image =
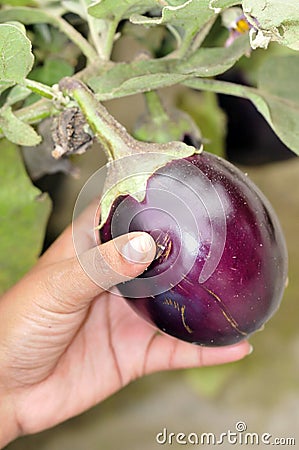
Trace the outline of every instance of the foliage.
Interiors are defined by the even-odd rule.
[[[33,265],[41,250],[43,241],[43,232],[47,222],[50,210],[50,201],[44,193],[41,197],[39,190],[33,186],[25,170],[19,150],[15,145],[5,140],[0,143],[1,157],[5,164],[0,164],[0,177],[1,181],[0,202],[0,244],[1,248],[0,259],[0,292],[7,288],[16,281]]]
[[[5,218],[5,228],[1,232],[9,236],[9,220],[18,238],[18,253],[24,244],[24,253],[18,262],[6,246],[5,268],[2,272],[1,283],[5,288],[31,265],[38,254],[48,214],[48,203],[36,203],[36,191],[22,170],[18,146],[36,146],[36,151],[45,156],[42,173],[53,172],[53,165],[49,161],[49,154],[44,151],[36,125],[48,118],[54,118],[67,108],[79,106],[59,89],[58,84],[63,77],[74,76],[92,88],[98,101],[103,101],[152,91],[180,84],[183,90],[176,102],[184,111],[189,112],[200,129],[203,139],[216,152],[221,153],[225,134],[225,119],[219,109],[213,92],[246,98],[250,100],[281,139],[290,149],[299,155],[299,98],[297,84],[299,73],[299,9],[297,0],[125,0],[103,0],[99,1],[81,0],[2,0],[0,10],[0,137],[8,139],[1,142],[1,172],[2,192],[0,208]],[[247,60],[243,67],[250,67],[250,57],[258,47],[268,49],[259,60],[258,70],[251,80],[257,79],[256,85],[247,86],[221,81],[215,78],[242,61]],[[126,32],[143,47],[139,55],[132,55],[129,61],[114,61],[113,50],[118,41],[126,38]],[[271,51],[272,41],[288,49],[283,54],[273,55]],[[14,204],[18,199],[17,191],[23,203],[16,218]],[[204,92],[195,97],[200,104],[194,105],[190,88]],[[21,227],[22,220],[26,221],[26,227]],[[26,219],[27,209],[31,215]],[[213,127],[217,129],[213,136]]]

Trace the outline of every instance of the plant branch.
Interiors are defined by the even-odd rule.
[[[168,118],[168,115],[162,103],[158,93],[156,92],[158,91],[151,91],[144,93],[144,94],[146,101],[147,108],[150,115],[154,121],[164,120]]]
[[[250,98],[250,91],[253,95],[257,89],[246,86],[239,84],[211,79],[203,78],[193,78],[182,83],[186,86],[197,90],[201,90],[213,92],[220,94],[232,95],[233,96],[245,98]]]
[[[85,0],[80,0],[81,7],[83,8],[84,12],[84,16],[86,21],[88,25],[90,37],[92,41],[98,57],[103,60],[102,46],[101,37],[100,39],[99,31],[96,26],[98,21],[94,18],[88,14],[87,3],[89,3]]]
[[[171,56],[175,55],[178,58],[185,58],[191,53],[197,50],[202,44],[212,27],[216,20],[217,16],[216,16],[211,19],[199,30],[196,28],[190,30],[186,33],[184,37],[180,37],[180,42],[177,38],[178,48],[173,52]]]
[[[202,28],[196,35],[191,45],[191,48],[192,52],[196,51],[202,44],[209,33],[217,18],[217,16],[211,18]]]
[[[86,0],[80,0],[81,5],[84,10],[85,17],[89,28],[90,37],[92,41],[98,55],[100,59],[108,61],[110,58],[113,46],[116,31],[118,24],[118,20],[114,20],[110,21],[102,19],[95,18],[90,15],[87,8],[90,2]]]
[[[220,94],[229,95],[246,99],[251,101],[259,112],[266,120],[276,133],[276,129],[273,124],[271,115],[268,103],[264,96],[263,92],[256,88],[228,82],[208,79],[202,78],[192,78],[194,79],[187,80],[183,82],[184,85],[194,89],[207,91],[214,92]],[[270,95],[273,99],[282,100],[274,95]],[[267,92],[267,98],[269,99],[270,94]]]
[[[103,105],[99,103],[92,91],[89,90],[86,85],[80,81],[70,77],[66,77],[60,81],[59,86],[64,95],[70,96],[72,98],[77,102],[90,127],[98,140],[103,145],[107,158],[111,161],[128,155],[128,149],[135,146],[132,144],[137,142],[127,133],[126,129],[119,124],[109,113]]]
[[[15,115],[21,120],[27,123],[31,124],[35,124],[48,117],[59,114],[61,111],[55,108],[50,100],[42,99],[31,105],[23,108],[15,112]]]
[[[116,31],[118,25],[118,21],[115,21],[115,20],[108,23],[108,28],[105,41],[103,47],[103,51],[104,59],[109,60],[111,56],[112,51],[115,37]]]
[[[181,45],[182,41],[182,37],[179,32],[173,25],[169,24],[167,24],[167,28],[171,33],[174,37],[176,41],[176,42],[178,49]]]
[[[89,62],[94,62],[94,60],[98,58],[97,52],[94,49],[89,43],[82,35],[81,33],[77,32],[77,30],[66,21],[64,19],[60,18],[56,18],[57,20],[57,25],[59,25],[59,29],[66,35],[78,46]]]
[[[54,99],[56,96],[54,91],[51,87],[39,82],[29,79],[25,79],[24,82],[24,86],[29,89],[33,92],[39,95],[48,99]]]
[[[192,78],[181,83],[184,85],[194,89],[207,91],[244,98],[251,100],[253,96],[258,94],[256,89],[238,84],[227,82],[204,78]],[[60,111],[53,104],[53,102],[45,98],[36,102],[32,105],[20,109],[14,112],[16,116],[25,122],[31,124],[35,124],[48,117],[54,115],[59,114]],[[100,107],[104,108],[98,101],[90,91],[88,91],[91,96],[89,100],[85,103],[86,113],[91,119],[95,114],[96,108]],[[151,92],[146,95],[151,101],[155,102],[153,95],[151,99]],[[74,80],[82,77],[80,72],[75,75]],[[100,123],[97,123],[96,128],[98,127],[100,132],[101,127]],[[88,101],[92,99],[93,105],[88,105]],[[87,69],[84,69],[81,74],[84,75]],[[0,131],[0,137],[2,137],[1,130]],[[82,78],[86,78],[83,75]],[[94,108],[92,112],[90,111]]]

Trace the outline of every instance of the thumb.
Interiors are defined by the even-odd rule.
[[[22,310],[28,310],[29,316],[33,306],[41,311],[52,311],[52,313],[61,314],[74,313],[81,310],[87,306],[93,298],[115,285],[133,278],[141,274],[155,257],[156,247],[154,240],[148,233],[134,232],[122,236],[93,248],[80,255],[61,261],[36,267],[15,285],[4,294],[0,306],[7,307],[7,314],[11,309]],[[14,302],[9,301],[14,297]]]
[[[48,271],[48,275],[45,279],[48,295],[55,299],[63,299],[64,306],[72,305],[72,308],[78,309],[87,304],[96,296],[107,290],[113,286],[131,279],[143,273],[154,258],[156,253],[156,246],[154,240],[149,234],[140,232],[133,232],[119,237],[115,239],[91,249],[78,256],[47,267]]]
[[[135,277],[143,272],[155,256],[156,247],[154,241],[149,234],[137,232],[124,235],[89,250],[78,257],[74,257],[54,263],[37,266],[0,298],[0,315],[1,319],[0,338],[2,349],[0,349],[0,359],[6,359],[9,368],[15,368],[18,373],[15,380],[21,380],[22,384],[27,380],[31,384],[43,379],[51,373],[61,355],[65,350],[81,325],[91,301],[98,295],[114,285]]]

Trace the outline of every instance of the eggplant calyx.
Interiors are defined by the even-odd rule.
[[[106,180],[101,205],[101,222],[100,227],[105,223],[112,205],[116,198],[123,195],[130,195],[140,202],[145,199],[147,182],[154,172],[173,160],[184,158],[202,152],[202,145],[199,149],[179,141],[163,143],[152,143],[137,141],[127,131],[106,109],[97,99],[94,93],[81,81],[67,76],[60,81],[59,86],[64,95],[69,97],[76,102],[96,139],[101,143],[108,159]]]

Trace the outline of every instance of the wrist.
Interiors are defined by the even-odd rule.
[[[19,436],[19,429],[15,415],[13,404],[9,396],[7,396],[0,391],[0,449],[2,449],[8,444]]]

